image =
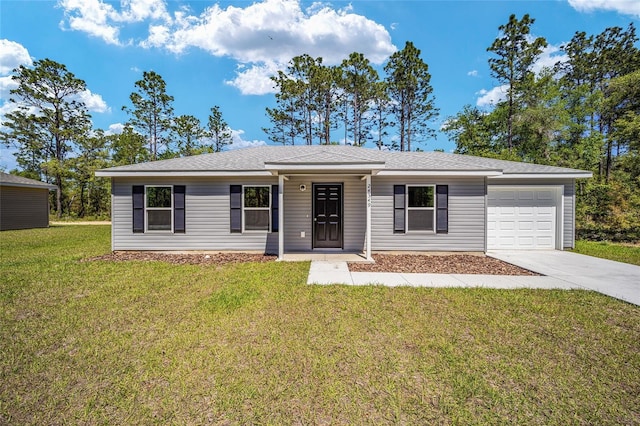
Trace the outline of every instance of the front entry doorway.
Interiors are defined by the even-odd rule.
[[[334,249],[343,247],[342,205],[342,196],[343,188],[342,184],[313,184],[313,248],[327,248]]]

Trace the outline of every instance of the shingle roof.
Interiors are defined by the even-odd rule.
[[[44,182],[10,174],[0,172],[0,185],[5,186],[23,187],[27,187],[47,189],[55,189],[56,186]]]
[[[286,169],[287,165],[308,166],[309,171],[320,165],[335,165],[337,169],[346,164],[356,164],[378,170],[384,170],[385,174],[389,174],[393,171],[428,172],[469,172],[474,171],[498,174],[582,175],[589,178],[590,172],[574,169],[477,157],[472,156],[439,152],[406,152],[388,151],[348,146],[329,145],[329,146],[317,145],[313,146],[263,146],[202,155],[150,162],[104,169],[97,173],[101,176],[126,176],[140,174],[144,175],[186,172],[228,172],[240,174],[244,172],[266,172],[269,165],[279,165],[279,169]]]

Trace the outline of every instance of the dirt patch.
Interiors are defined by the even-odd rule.
[[[220,265],[250,262],[268,262],[277,260],[277,256],[273,255],[241,253],[212,253],[208,254],[198,253],[184,253],[186,254],[147,252],[125,251],[127,252],[116,252],[96,257],[85,259],[85,261],[161,261],[176,264],[203,264]]]
[[[400,255],[372,254],[375,264],[357,263],[349,263],[349,270],[353,272],[381,272],[414,273],[459,274],[513,275],[526,275],[535,276],[539,274],[533,272],[491,257],[472,255]]]

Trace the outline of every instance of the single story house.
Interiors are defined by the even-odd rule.
[[[369,259],[374,251],[482,251],[504,249],[561,249],[574,247],[575,211],[575,179],[591,177],[587,171],[437,152],[394,152],[346,146],[266,146],[116,167],[100,170],[95,175],[112,178],[112,250],[216,250],[255,251],[278,254],[324,251],[361,253]]]
[[[35,180],[0,172],[0,231],[33,228],[41,228],[49,226],[49,191],[57,188],[53,185]]]

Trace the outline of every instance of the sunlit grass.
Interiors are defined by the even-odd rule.
[[[576,241],[576,246],[574,252],[616,261],[638,265],[640,265],[640,245],[632,245],[606,242],[584,241]]]
[[[220,267],[209,265],[175,265],[159,262],[84,262],[80,260],[109,252],[109,226],[64,226],[38,230],[2,232],[0,240],[0,424],[392,424],[631,424],[639,422],[640,308],[595,293],[578,291],[391,288],[305,285],[309,263],[250,263]]]

